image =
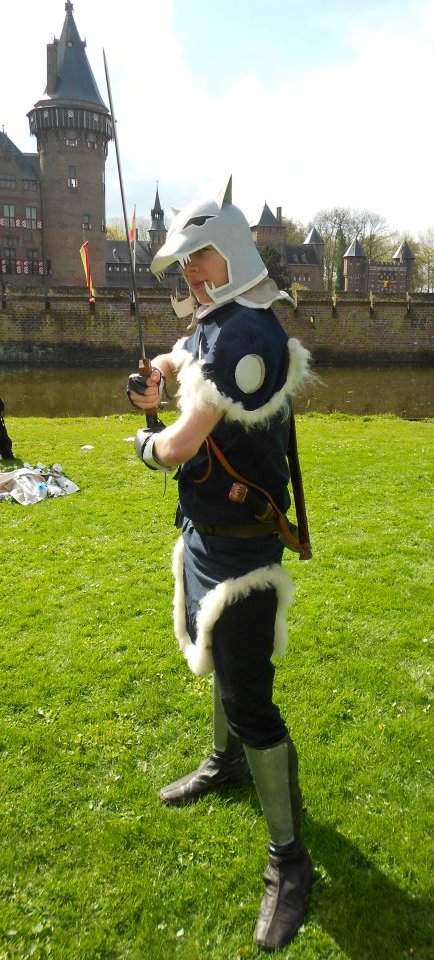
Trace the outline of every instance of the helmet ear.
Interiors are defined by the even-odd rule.
[[[222,190],[219,194],[217,198],[217,204],[222,208],[224,204],[232,204],[232,175],[230,175],[226,188]]]

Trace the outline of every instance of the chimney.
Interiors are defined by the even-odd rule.
[[[277,207],[276,216],[278,223],[281,224],[282,222],[282,207],[278,206],[280,207]]]
[[[48,96],[52,96],[56,88],[58,72],[57,57],[57,48],[58,42],[56,39],[51,43],[47,45],[47,80],[46,93]]]

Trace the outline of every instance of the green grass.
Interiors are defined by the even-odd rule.
[[[105,419],[7,420],[16,455],[26,462],[59,462],[80,488],[80,493],[28,507],[0,502],[1,557],[0,574],[0,960],[204,960],[253,960],[263,955],[251,942],[266,860],[266,831],[252,787],[205,798],[192,808],[170,810],[158,804],[158,787],[192,768],[207,754],[211,741],[211,679],[192,677],[177,651],[171,628],[173,519],[176,485],[143,469],[126,439],[142,421],[132,415]],[[432,894],[432,651],[432,423],[383,418],[309,415],[299,419],[299,443],[315,558],[306,565],[285,554],[298,589],[289,616],[289,647],[276,672],[276,694],[299,751],[306,808],[304,831],[317,871],[307,922],[291,945],[277,955],[295,960],[431,960],[434,954]]]

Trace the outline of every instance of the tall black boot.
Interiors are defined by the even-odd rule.
[[[301,838],[301,822],[302,800],[298,779],[298,762],[294,744],[289,736],[275,746],[264,750],[258,750],[244,746],[270,836],[269,851],[269,862],[263,876],[266,888],[258,916],[254,938],[257,944],[265,950],[272,951],[283,947],[293,939],[305,917],[307,899],[311,889],[313,876],[311,860]]]
[[[197,800],[200,796],[224,786],[238,786],[250,780],[250,771],[242,744],[229,731],[222,704],[217,680],[214,675],[214,744],[212,753],[196,770],[163,788],[159,794],[161,801],[167,805],[183,805]]]

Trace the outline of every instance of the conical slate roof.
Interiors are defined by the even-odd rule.
[[[54,42],[57,49],[57,79],[52,92],[48,93],[46,89],[42,100],[67,101],[78,101],[93,104],[103,108],[108,112],[107,108],[100,94],[85,51],[85,41],[81,41],[73,16],[73,4],[68,0],[65,5],[66,15],[60,40]]]
[[[263,209],[259,222],[254,226],[263,227],[275,227],[280,226],[279,222],[272,212],[267,203],[265,203]]]
[[[348,258],[352,257],[366,259],[365,253],[358,239],[354,239],[348,248],[345,254],[344,253],[344,258]]]
[[[405,239],[400,245],[394,255],[392,259],[401,261],[408,260],[414,260],[415,257],[409,245]]]
[[[154,204],[154,206],[151,212],[153,216],[154,214],[155,213],[161,213],[163,212],[161,206],[158,189],[158,185],[156,189],[156,194]]]
[[[14,156],[18,161],[21,175],[24,179],[39,180],[39,159],[38,154],[22,153],[19,149],[4,132],[0,131],[0,152],[8,152],[10,156]]]
[[[304,241],[305,244],[324,245],[324,242],[321,236],[314,226],[309,233]]]

